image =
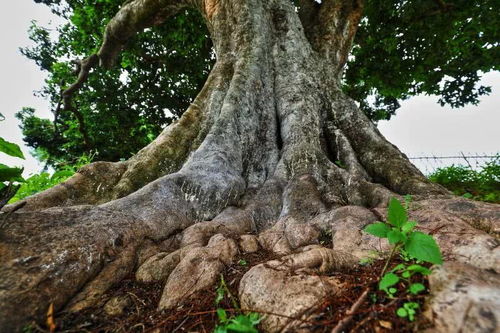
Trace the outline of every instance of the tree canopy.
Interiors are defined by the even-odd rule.
[[[122,4],[123,0],[33,0],[51,8],[52,12],[64,19],[65,23],[57,27],[57,38],[53,40],[49,29],[34,22],[29,33],[36,46],[21,49],[23,54],[36,62],[41,69],[49,73],[49,78],[38,94],[49,99],[55,118],[54,122],[37,117],[32,109],[26,108],[18,113],[26,142],[36,150],[40,159],[51,165],[75,160],[84,153],[94,152],[96,159],[113,161],[129,157],[155,138],[163,128],[181,115],[204,83],[214,60],[210,39],[200,14],[184,11],[162,25],[144,31],[128,42],[117,66],[113,70],[96,69],[73,100],[74,108],[65,111],[61,101],[61,91],[74,81],[77,73],[73,61],[95,53],[101,43],[105,26]],[[400,106],[400,101],[419,94],[438,94],[440,104],[455,107],[478,103],[479,97],[490,92],[490,88],[478,85],[482,73],[499,69],[498,58],[499,22],[494,0],[473,1],[457,0],[445,2],[438,0],[404,1],[367,0],[364,5],[364,16],[360,24],[342,82],[345,93],[360,103],[361,108],[372,120],[389,119]],[[299,6],[308,1],[295,1]],[[320,7],[319,2],[312,2],[313,6]]]

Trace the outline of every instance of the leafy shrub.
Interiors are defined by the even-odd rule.
[[[11,167],[0,163],[0,209],[13,197],[20,186],[19,183],[25,181],[22,177],[23,168]],[[0,137],[0,152],[11,156],[19,158],[24,159],[24,156],[18,145],[7,141]],[[0,113],[0,120],[5,120],[4,116]]]
[[[62,168],[51,175],[47,172],[43,172],[38,174],[35,174],[25,180],[20,187],[14,197],[8,203],[13,203],[32,195],[50,188],[68,179],[81,167],[89,163],[92,159],[92,155],[84,155],[78,159],[74,165],[67,165],[60,167]]]
[[[471,167],[457,166],[453,165],[449,167],[437,169],[434,173],[429,176],[430,180],[444,186],[455,194],[476,200],[496,203],[500,203],[500,154],[485,164],[481,170],[477,171],[470,168]]]

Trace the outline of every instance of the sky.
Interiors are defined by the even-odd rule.
[[[424,156],[455,156],[463,153],[467,155],[483,154],[490,155],[500,152],[500,72],[485,74],[481,83],[492,86],[492,94],[482,98],[479,106],[469,106],[459,109],[439,106],[436,96],[418,96],[402,102],[402,106],[391,120],[379,122],[378,126],[383,135],[409,157]],[[35,64],[20,54],[19,48],[31,45],[27,33],[31,20],[36,20],[44,26],[51,22],[58,23],[57,18],[43,5],[37,4],[32,0],[10,0],[0,12],[0,44],[2,48],[0,52],[0,112],[7,118],[0,122],[0,136],[7,140],[20,144],[27,159],[23,161],[0,154],[0,163],[25,167],[25,176],[41,170],[42,166],[30,155],[28,147],[24,146],[21,132],[14,114],[25,106],[34,107],[39,117],[52,118],[48,101],[34,96],[33,92],[42,88],[46,74],[41,72]],[[413,160],[422,171],[432,171],[435,167],[453,163],[463,163],[464,159],[450,160],[445,161],[425,160]],[[475,165],[476,160],[469,161]]]

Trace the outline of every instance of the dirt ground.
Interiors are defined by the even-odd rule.
[[[132,274],[108,292],[106,296],[110,298],[116,296],[128,296],[131,300],[122,315],[110,316],[105,312],[102,305],[76,314],[63,312],[54,314],[55,332],[148,332],[152,333],[197,332],[212,332],[217,324],[216,308],[223,308],[230,314],[236,314],[241,311],[235,308],[233,300],[227,293],[222,301],[216,306],[215,302],[217,286],[194,295],[188,302],[176,310],[162,313],[156,310],[163,288],[163,283],[146,284],[138,283]],[[303,323],[314,332],[329,332],[345,317],[352,306],[366,289],[370,289],[368,296],[355,313],[349,325],[345,327],[344,332],[410,332],[428,327],[429,323],[420,316],[413,322],[397,316],[396,311],[406,300],[420,303],[419,315],[423,307],[425,292],[417,296],[408,295],[399,283],[398,287],[399,291],[396,298],[388,298],[384,291],[379,291],[376,282],[385,263],[382,259],[346,272],[331,274],[345,282],[346,289],[340,294],[324,299],[311,319]],[[239,282],[243,275],[254,265],[274,259],[274,254],[263,252],[251,254],[242,254],[237,262],[224,270],[223,277],[232,295],[237,295]],[[25,332],[50,332],[47,326],[40,326],[33,323],[25,326]],[[419,275],[412,277],[412,282],[421,282],[428,287],[427,279]],[[395,258],[388,267],[394,267],[401,259]],[[249,309],[255,312],[260,312],[255,309]]]

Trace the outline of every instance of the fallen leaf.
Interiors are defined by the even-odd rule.
[[[379,323],[380,326],[388,329],[392,329],[392,323],[388,321],[386,321],[380,320]]]
[[[54,308],[53,303],[51,303],[48,309],[47,314],[47,326],[49,329],[50,333],[54,333],[56,328],[56,325],[54,319]]]

